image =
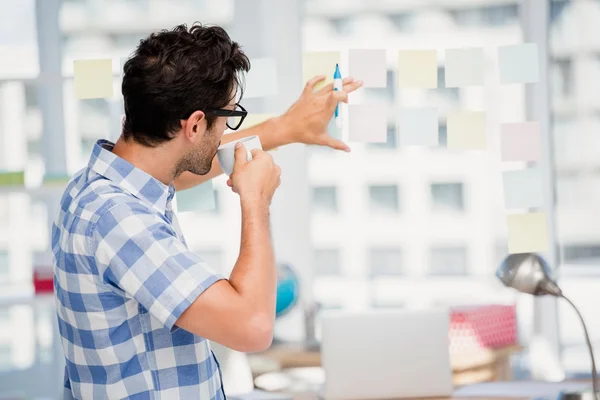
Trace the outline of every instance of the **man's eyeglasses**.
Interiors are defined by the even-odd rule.
[[[206,111],[214,116],[223,117],[227,117],[226,125],[229,129],[233,130],[237,130],[242,124],[248,113],[240,104],[236,103],[234,109],[231,110],[227,109],[217,109]]]

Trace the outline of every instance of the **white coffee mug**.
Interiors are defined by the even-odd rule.
[[[251,162],[252,158],[251,150],[256,149],[262,150],[262,146],[259,137],[255,135],[256,136],[250,136],[226,143],[220,146],[217,151],[217,157],[221,168],[225,174],[230,175],[232,174],[235,161],[235,146],[237,142],[242,142],[247,151],[247,160]]]

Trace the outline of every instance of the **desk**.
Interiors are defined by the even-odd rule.
[[[453,382],[456,386],[481,382],[498,381],[508,381],[512,379],[510,364],[510,356],[522,351],[524,347],[517,345],[513,345],[496,349],[492,349],[470,354],[451,355],[451,363],[453,370]],[[306,349],[300,344],[281,344],[272,346],[268,351],[250,357],[262,357],[278,365],[279,369],[317,367],[321,365],[321,359],[319,351]],[[255,376],[270,371],[269,370],[255,371]]]
[[[417,400],[529,400],[537,397],[554,398],[558,398],[559,393],[579,392],[584,391],[588,399],[593,400],[593,395],[591,391],[591,381],[582,381],[547,382],[535,381],[513,381],[495,382],[471,385],[466,385],[455,389],[455,394],[449,397],[435,398],[422,398]],[[314,393],[292,395],[293,400],[316,400],[320,398]]]

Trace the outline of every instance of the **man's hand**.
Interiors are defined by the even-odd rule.
[[[235,162],[233,172],[228,181],[228,184],[234,192],[238,193],[242,202],[247,202],[252,204],[269,206],[275,191],[279,187],[281,171],[280,167],[274,163],[272,156],[267,152],[257,149],[252,150],[252,159],[249,163],[247,160],[247,151],[242,143],[237,142],[235,149]]]
[[[343,142],[334,138],[327,133],[327,128],[339,101],[347,103],[349,94],[362,86],[362,81],[355,81],[350,77],[343,79],[343,91],[334,91],[333,84],[331,83],[316,91],[314,90],[316,85],[325,79],[325,76],[316,76],[307,83],[300,98],[280,117],[282,123],[288,126],[292,136],[290,142],[327,146],[339,150],[350,151],[349,147]]]

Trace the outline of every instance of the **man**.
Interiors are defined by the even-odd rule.
[[[122,89],[126,109],[122,135],[115,144],[102,140],[96,144],[87,167],[73,177],[62,198],[60,212],[52,231],[52,245],[55,258],[55,286],[58,320],[66,362],[65,398],[224,399],[218,363],[209,347],[208,339],[238,351],[262,351],[271,344],[275,310],[276,272],[269,227],[269,205],[280,180],[280,170],[266,151],[253,151],[253,161],[246,161],[244,146],[236,148],[236,164],[228,183],[239,196],[242,218],[240,255],[228,280],[213,271],[206,263],[188,249],[172,209],[173,193],[222,174],[214,157],[219,143],[258,133],[266,150],[293,142],[323,145],[347,151],[345,144],[326,135],[326,127],[338,101],[347,101],[347,94],[361,85],[348,78],[343,91],[334,92],[330,85],[314,92],[315,84],[325,77],[311,79],[298,101],[283,115],[254,128],[222,137],[226,126],[234,130],[240,125],[227,117],[245,117],[245,111],[235,101],[240,88],[238,76],[250,68],[248,59],[222,28],[195,25],[188,29],[184,25],[146,37],[125,65]]]

